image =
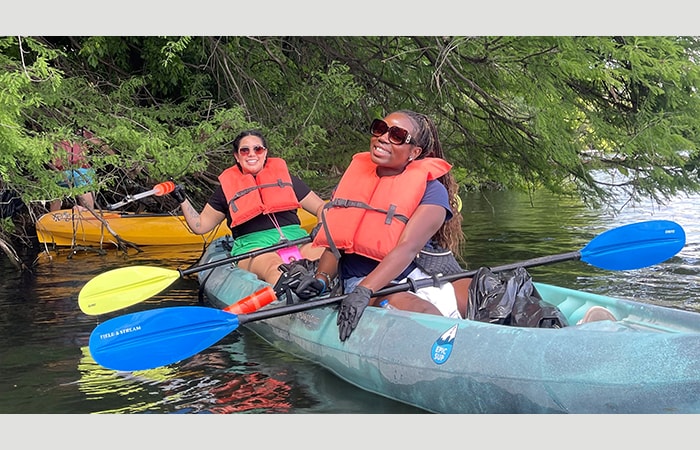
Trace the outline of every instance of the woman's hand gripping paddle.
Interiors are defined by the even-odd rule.
[[[125,371],[149,369],[181,361],[209,347],[245,323],[299,312],[339,302],[346,296],[341,295],[239,315],[212,308],[191,306],[163,308],[129,314],[111,319],[96,327],[90,337],[90,353],[97,363],[107,368]],[[660,263],[675,255],[685,244],[685,233],[681,226],[671,221],[649,221],[622,226],[605,232],[593,239],[582,250],[528,260],[492,268],[492,272],[500,272],[522,267],[532,267],[564,261],[581,260],[597,267],[609,270],[625,270],[636,269]],[[376,291],[372,297],[382,296],[410,290],[412,285],[403,283]],[[477,271],[473,270],[438,278],[443,281],[451,281],[474,276]],[[413,282],[416,289],[433,285],[434,279],[428,278]]]

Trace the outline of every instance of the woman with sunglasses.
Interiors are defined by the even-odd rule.
[[[267,143],[262,133],[256,130],[247,130],[240,133],[232,142],[236,164],[222,172],[218,178],[220,182],[200,213],[196,211],[180,187],[170,193],[181,205],[187,224],[194,233],[205,234],[211,231],[225,219],[232,232],[234,240],[231,256],[236,256],[253,250],[272,246],[284,240],[295,240],[309,235],[301,226],[296,210],[300,207],[319,218],[325,202],[299,178],[290,174],[283,159],[269,156]],[[238,266],[255,274],[261,279],[274,286],[281,275],[279,265],[288,262],[290,252],[295,259],[305,258],[313,261],[319,258],[323,250],[308,243],[298,248],[289,248],[284,251],[264,253],[238,262]]]
[[[296,290],[298,297],[305,299],[321,294],[338,271],[346,296],[342,301],[338,315],[339,334],[342,341],[348,338],[368,305],[377,306],[384,298],[371,298],[373,292],[393,283],[404,283],[408,277],[418,279],[431,277],[414,264],[415,256],[430,242],[451,250],[457,255],[464,238],[461,226],[462,218],[456,206],[457,186],[450,172],[451,165],[445,160],[435,124],[426,115],[401,109],[371,123],[369,151],[355,154],[324,211],[323,226],[315,237],[314,244],[325,247],[315,277],[303,278]],[[428,287],[414,292],[401,292],[385,297],[394,308],[461,318],[454,289],[449,282],[439,287]]]

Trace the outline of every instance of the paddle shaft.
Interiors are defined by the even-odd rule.
[[[238,255],[200,265],[185,270],[177,269],[181,277],[194,273],[206,270],[230,263],[236,262],[247,258],[251,258],[263,254],[293,246],[304,244],[312,241],[311,236],[305,236],[296,240],[284,241],[274,245],[256,250],[254,250]]]
[[[629,224],[609,230],[597,236],[580,250],[554,255],[539,257],[492,268],[492,272],[502,272],[522,267],[526,268],[573,260],[582,260],[594,266],[608,270],[625,270],[641,268],[664,261],[677,253],[685,244],[685,233],[682,227],[675,222],[663,220],[655,220]],[[252,313],[240,316],[239,321],[243,323],[289,314],[335,303],[344,299],[347,295],[342,295]],[[387,295],[410,290],[415,290],[433,285],[433,278],[426,278],[383,288],[373,294],[373,297]],[[478,270],[472,270],[436,278],[442,283],[475,276]]]
[[[155,185],[153,189],[140,193],[133,195],[134,196],[129,195],[123,200],[119,202],[112,204],[106,206],[107,210],[114,210],[121,207],[133,202],[152,195],[162,196],[171,192],[174,190],[175,186],[174,182],[170,181],[166,181]]]
[[[280,307],[239,315],[239,325],[251,322],[294,313],[316,308],[342,301],[348,294],[331,297]],[[581,259],[581,251],[576,251],[550,256],[540,257],[491,268],[492,273],[502,272],[522,267],[527,268],[561,262]],[[378,297],[411,290],[412,291],[431,286],[436,282],[433,278],[425,278],[383,288],[373,293],[371,297]],[[435,277],[441,282],[449,282],[474,276],[479,270],[472,270],[449,275]]]

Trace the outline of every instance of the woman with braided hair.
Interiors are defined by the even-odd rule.
[[[372,293],[390,284],[431,277],[415,263],[416,256],[427,246],[439,246],[458,254],[464,239],[461,216],[458,210],[458,187],[450,171],[452,166],[446,161],[435,124],[428,116],[409,110],[399,110],[371,123],[369,151],[355,154],[325,209],[322,227],[314,240],[314,244],[325,248],[315,275],[302,279],[295,292],[303,300],[323,293],[333,277],[338,276],[347,295],[342,301],[338,315],[339,334],[342,341],[348,338],[358,323],[365,308],[386,299],[394,308],[454,317],[462,317],[452,283],[445,283],[438,287],[422,288],[415,292],[401,292],[380,298],[372,298]]]

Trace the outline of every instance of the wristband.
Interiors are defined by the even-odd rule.
[[[323,294],[326,290],[326,286],[327,286],[325,282],[321,279],[320,278],[316,278],[316,280],[320,281],[323,285],[323,289],[321,290],[319,294]]]
[[[327,273],[322,271],[318,271],[316,276],[319,277],[317,276],[321,275],[325,277],[328,284],[330,284],[331,280],[331,276]]]

